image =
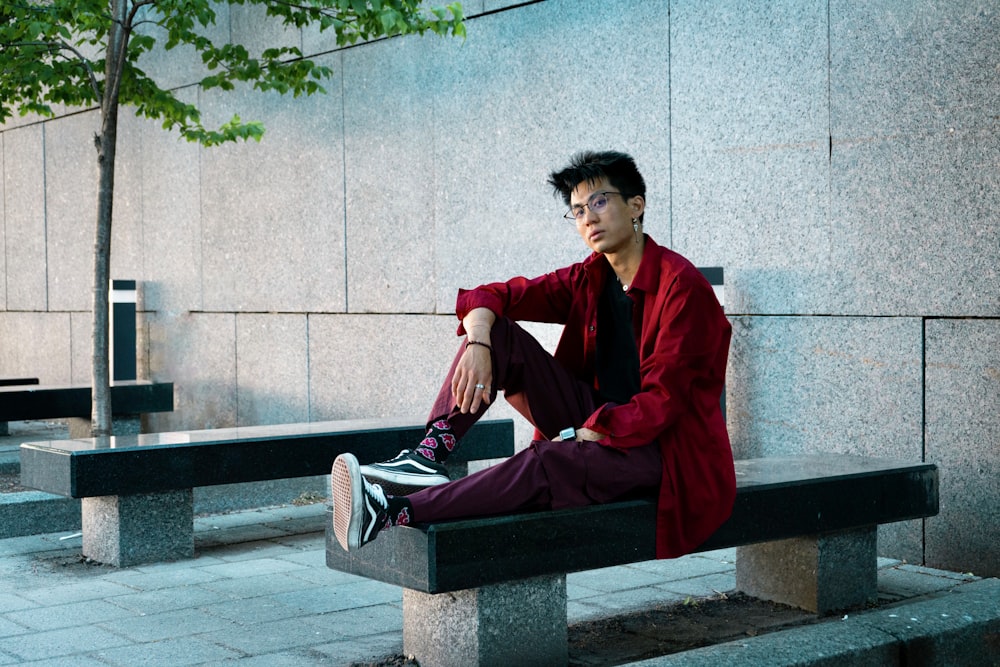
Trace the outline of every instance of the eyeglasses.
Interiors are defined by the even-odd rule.
[[[589,209],[594,214],[599,215],[605,211],[607,207],[608,201],[607,195],[613,194],[617,194],[626,200],[628,196],[623,193],[615,191],[602,191],[593,193],[588,199],[587,203],[572,206],[563,217],[578,223],[584,219],[585,215],[585,209]]]

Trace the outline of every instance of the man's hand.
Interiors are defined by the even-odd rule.
[[[492,353],[490,349],[481,345],[468,345],[457,364],[452,383],[452,390],[455,402],[462,413],[476,412],[482,404],[489,405],[492,386]]]
[[[575,430],[575,441],[598,441],[604,438],[605,435],[586,428],[580,428]],[[562,441],[562,437],[558,437],[553,441]]]
[[[467,334],[467,341],[474,341],[481,344],[468,344],[456,367],[452,382],[452,391],[455,402],[462,413],[477,412],[482,404],[489,405],[492,388],[492,349],[490,345],[490,333],[496,317],[493,312],[485,308],[476,308],[467,314],[462,322]]]

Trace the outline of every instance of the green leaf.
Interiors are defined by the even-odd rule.
[[[252,52],[246,44],[213,41],[218,7],[228,5],[255,7],[264,10],[253,15],[262,23],[259,35],[273,34],[267,23],[297,28],[313,25],[321,30],[334,29],[337,44],[345,45],[379,37],[428,32],[465,37],[461,3],[425,8],[419,0],[157,0],[137,13],[138,25],[126,25],[128,40],[122,62],[119,104],[132,107],[138,116],[159,120],[165,129],[179,132],[184,138],[214,146],[225,141],[259,139],[264,130],[260,124],[232,120],[214,131],[202,127],[197,106],[180,102],[170,90],[140,67],[147,55],[159,51],[161,60],[173,58],[174,49],[183,46],[199,58],[204,69],[196,86],[203,90],[234,91],[241,81],[254,89],[298,97],[326,93],[323,83],[334,75],[331,69],[304,57],[300,48],[287,44],[265,44]],[[113,31],[108,0],[6,0],[0,8],[0,122],[16,113],[52,116],[54,106],[93,108],[104,94],[108,40]]]

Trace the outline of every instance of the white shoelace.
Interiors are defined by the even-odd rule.
[[[364,482],[373,499],[380,505],[382,509],[388,509],[388,502],[384,491],[380,485],[376,483],[371,483],[364,479]]]

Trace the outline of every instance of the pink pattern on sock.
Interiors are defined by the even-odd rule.
[[[428,436],[421,441],[420,446],[426,447],[432,449],[436,449],[438,445],[438,441],[433,437]]]
[[[402,526],[406,526],[411,524],[411,518],[409,512],[409,508],[405,507],[400,510],[397,516],[395,521],[395,525]]]
[[[432,427],[437,429],[441,431],[448,431],[451,427],[450,423],[447,420],[444,419],[433,422]]]
[[[441,441],[449,452],[453,450],[457,443],[457,440],[454,435],[445,433],[439,436]]]
[[[433,450],[422,446],[420,446],[415,449],[416,453],[422,456],[431,461],[436,461],[435,455]]]

